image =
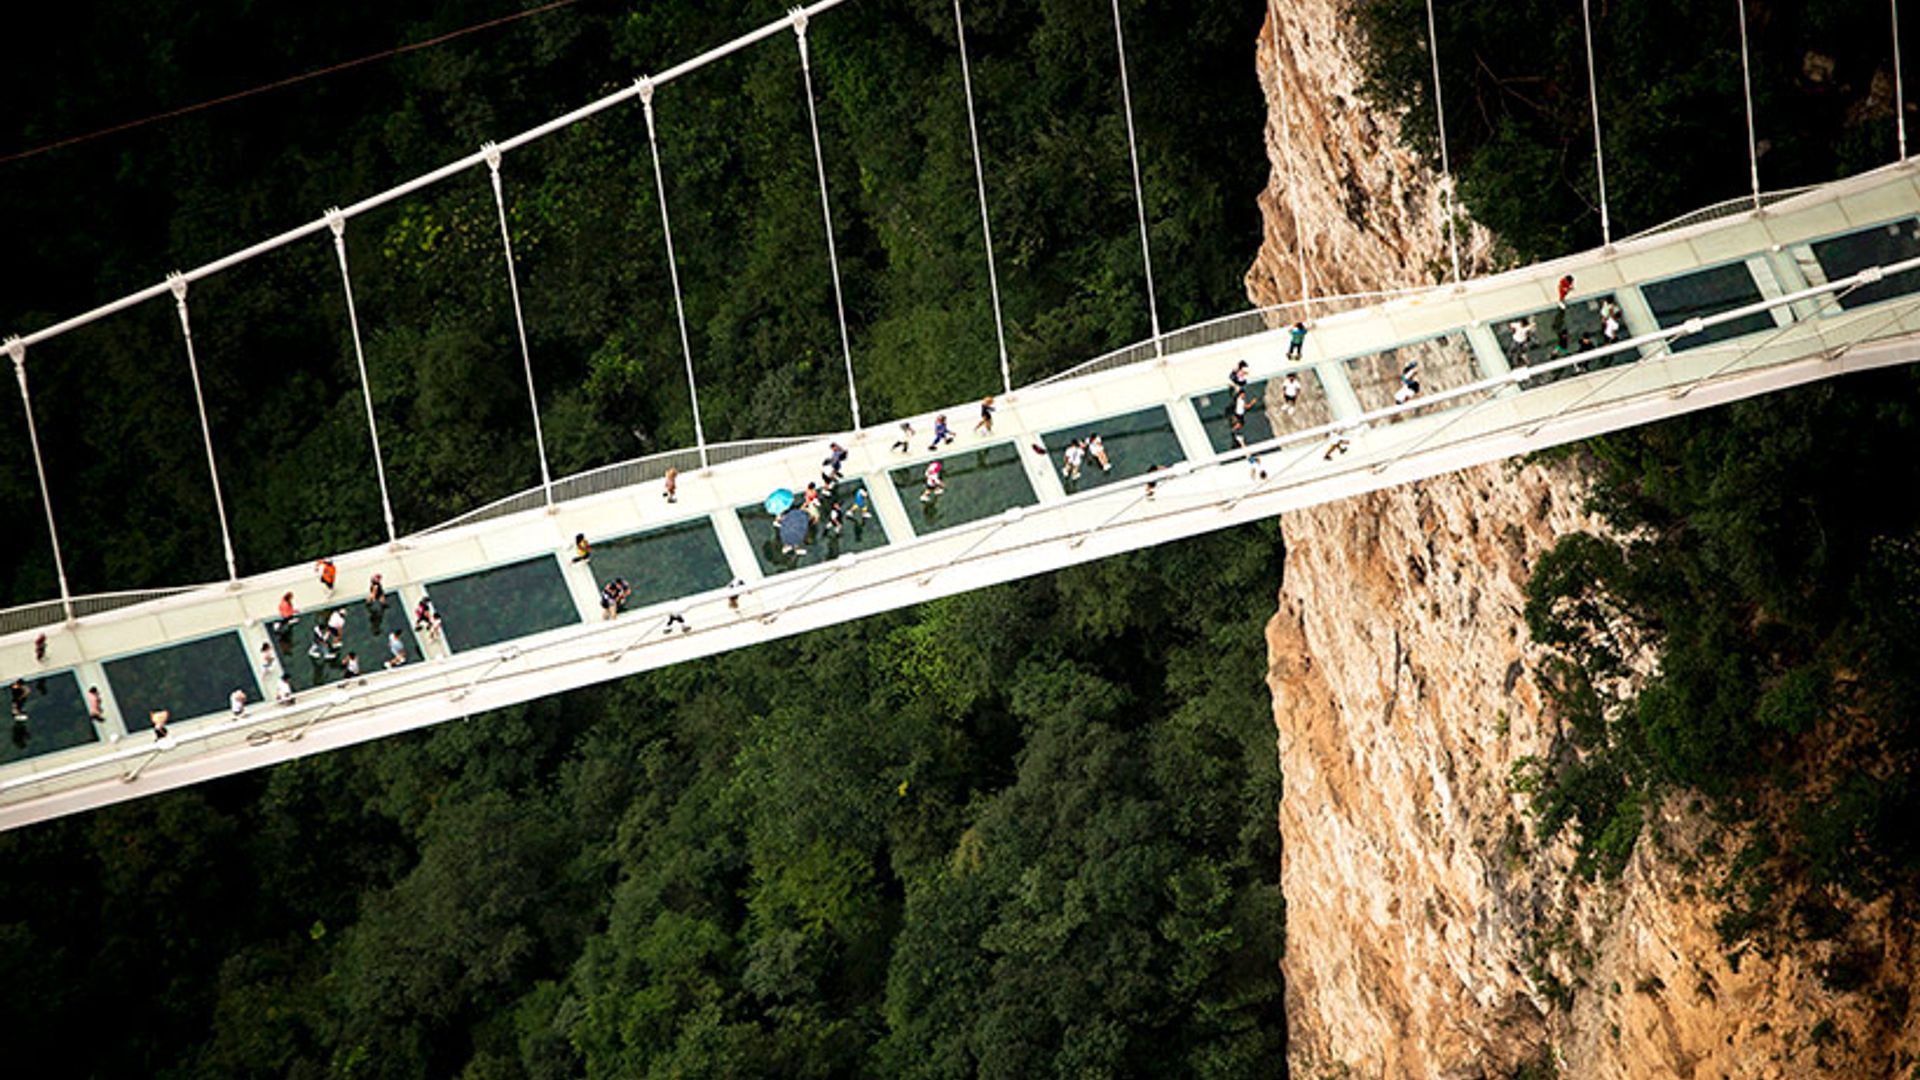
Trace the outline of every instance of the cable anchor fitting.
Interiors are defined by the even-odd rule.
[[[500,169],[502,154],[497,144],[491,140],[482,145],[481,150],[484,159],[490,170],[497,175]]]

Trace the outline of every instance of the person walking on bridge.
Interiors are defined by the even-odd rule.
[[[931,445],[929,447],[929,452],[936,451],[943,445],[954,441],[955,437],[950,429],[945,415],[940,414],[936,416]]]
[[[829,492],[841,479],[849,452],[837,442],[830,442],[828,455],[822,464],[822,484]]]
[[[1297,321],[1290,329],[1289,335],[1290,339],[1287,354],[1288,361],[1299,361],[1302,357],[1304,344],[1308,331],[1307,326],[1304,321]]]
[[[1282,387],[1283,407],[1284,414],[1290,415],[1294,413],[1301,391],[1301,384],[1295,373],[1289,372],[1285,377]]]
[[[994,398],[990,395],[982,400],[980,407],[980,417],[974,429],[974,433],[978,436],[990,437],[992,433],[995,405]]]
[[[322,558],[316,562],[315,566],[321,583],[329,596],[333,593],[337,577],[337,568],[331,558]]]

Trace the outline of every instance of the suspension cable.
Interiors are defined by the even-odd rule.
[[[503,196],[503,185],[500,170],[502,156],[497,144],[488,141],[482,149],[489,172],[492,191],[496,204],[516,323],[519,344],[526,376],[545,502],[549,512],[553,509],[552,483],[546,455],[528,342]]]
[[[191,331],[187,298],[188,282],[176,271],[168,279],[175,301],[191,375],[195,399],[204,442],[215,503],[220,525],[224,556],[231,582],[237,584],[238,579],[235,556],[230,534],[211,436],[209,419],[206,410]]]
[[[390,545],[397,545],[397,538],[377,430],[351,282],[344,233],[347,219],[338,208],[330,208],[326,213],[325,219],[332,234],[343,283],[343,289],[361,387],[367,416],[382,504],[382,509]]]
[[[29,392],[25,361],[26,346],[22,338],[16,335],[6,340],[4,347],[13,361],[22,401],[48,528],[53,558],[59,585],[61,601],[66,620],[70,624],[75,621],[74,610],[51,505],[50,495]]]
[[[1289,193],[1289,211],[1295,226],[1295,255],[1303,305],[1303,317],[1310,317],[1312,294],[1308,273],[1305,236],[1298,208],[1299,188],[1294,146],[1289,118],[1283,94],[1280,60],[1279,10],[1274,0],[1267,0],[1270,37],[1274,53],[1274,83],[1275,109],[1280,114],[1287,189]]]
[[[1739,24],[1746,122],[1749,147],[1752,200],[1756,214],[1762,209],[1760,185],[1757,168],[1757,144],[1755,133],[1753,103],[1751,89],[1749,54],[1745,7],[1745,0],[1736,0],[1740,8]]]
[[[1151,329],[1156,356],[1165,356],[1157,308],[1152,271],[1150,247],[1130,93],[1119,0],[1112,0],[1112,6],[1124,109],[1136,206],[1141,238]]]
[[[1604,161],[1597,93],[1597,83],[1590,17],[1590,0],[1582,0],[1583,29],[1585,42],[1596,159],[1596,172],[1598,185],[1603,246],[1608,249],[1612,248],[1609,210],[1604,171]]]
[[[679,334],[685,364],[698,452],[702,468],[708,466],[708,457],[702,424],[688,334],[662,171],[657,144],[653,99],[655,87],[649,76],[637,82],[638,95],[642,104],[646,127],[673,293]]]
[[[790,13],[793,29],[797,39],[805,87],[809,122],[819,184],[820,198],[832,274],[837,316],[847,377],[853,430],[857,432],[862,428],[855,388],[848,333],[827,184],[811,81],[809,52],[806,33],[808,20],[806,10],[797,8]]]
[[[189,282],[208,277],[266,253],[326,231],[331,221],[324,215],[259,242],[183,272]],[[476,152],[366,197],[337,212],[348,218],[387,204],[483,163],[483,156]],[[166,295],[170,287],[163,281],[120,297],[82,313],[23,335],[23,343],[30,347],[133,306]],[[708,66],[790,28],[793,17],[789,14],[652,76],[656,87]],[[627,101],[636,91],[630,85],[498,142],[505,153],[562,130]],[[847,0],[815,0],[801,11],[813,16],[839,6]]]
[[[1899,36],[1900,27],[1897,0],[1890,0],[1893,31],[1893,52],[1896,98],[1897,140],[1900,159],[1904,162],[1907,158],[1907,142],[1904,112],[1904,97]]]
[[[984,169],[979,144],[963,18],[960,0],[954,0],[954,15],[966,101],[969,131],[989,277],[990,293],[994,316],[998,353],[1004,392],[1011,393],[1010,366],[1005,336],[984,180]]]
[[[1455,285],[1460,284],[1462,276],[1456,233],[1453,184],[1451,178],[1442,97],[1437,37],[1432,0],[1425,0],[1429,34],[1429,48],[1433,71],[1436,114],[1442,159],[1443,187],[1446,198],[1447,231]]]

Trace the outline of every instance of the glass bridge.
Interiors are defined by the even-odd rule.
[[[906,453],[892,449],[897,423],[715,452],[706,468],[682,468],[675,502],[662,498],[663,458],[556,482],[552,508],[538,489],[390,544],[337,556],[338,591],[328,592],[307,565],[181,591],[76,599],[73,620],[58,601],[0,612],[0,677],[25,687],[25,700],[0,751],[0,827],[9,827],[260,766],[766,640],[1856,370],[1910,362],[1920,330],[1920,189],[1912,166],[1893,167],[1553,263],[1341,310],[1332,302],[1245,314],[1166,335],[1001,397],[991,436],[972,434],[973,408],[954,404],[956,441],[930,451],[926,417]],[[850,451],[844,476],[790,552],[763,503],[771,490],[817,483],[830,437]],[[1228,372],[1244,359],[1251,373],[1237,432]],[[1303,316],[1312,324],[1303,356],[1289,362],[1285,327]],[[1106,458],[1068,467],[1069,445],[1097,435]],[[377,573],[390,593],[384,610],[368,610],[364,590]],[[622,609],[602,606],[606,586],[618,578],[630,589]],[[291,591],[298,621],[281,627],[278,604]],[[591,559],[572,560],[577,533],[593,541]],[[945,487],[929,492],[926,471],[938,460]],[[430,597],[438,620],[414,620],[422,597]],[[343,617],[337,645],[313,635]],[[1281,388],[1292,374],[1301,392],[1290,406]],[[1556,292],[1563,275],[1575,278],[1563,307]],[[239,717],[230,708],[235,689],[249,702]]]

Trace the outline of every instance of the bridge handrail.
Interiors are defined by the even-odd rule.
[[[1750,212],[1756,208],[1756,198],[1749,194],[1725,200],[1681,215],[1662,223],[1637,232],[1617,242],[1622,243],[1641,239],[1705,222]],[[1760,193],[1757,205],[1762,208],[1811,191],[1820,186],[1816,184]]]
[[[1162,334],[1158,342],[1150,338],[1116,349],[1030,384],[1034,386],[1046,386],[1077,377],[1124,366],[1160,355],[1182,352],[1285,328],[1288,317],[1322,317],[1360,308],[1385,299],[1430,292],[1446,286],[1424,285],[1293,300],[1227,314]],[[1277,324],[1268,320],[1287,313]],[[1316,314],[1316,306],[1326,308]]]
[[[72,597],[74,616],[82,617],[192,592],[209,586],[200,584],[99,593]],[[38,627],[58,624],[66,618],[62,602],[56,598],[32,602],[0,610],[0,636]]]
[[[602,466],[553,481],[552,500],[557,504],[663,478],[670,468],[684,473],[702,468],[700,453],[697,448],[680,448]],[[461,526],[522,512],[545,505],[546,489],[535,486],[409,534],[409,538],[432,535]],[[718,465],[828,439],[824,434],[774,437],[707,444],[707,465]]]

